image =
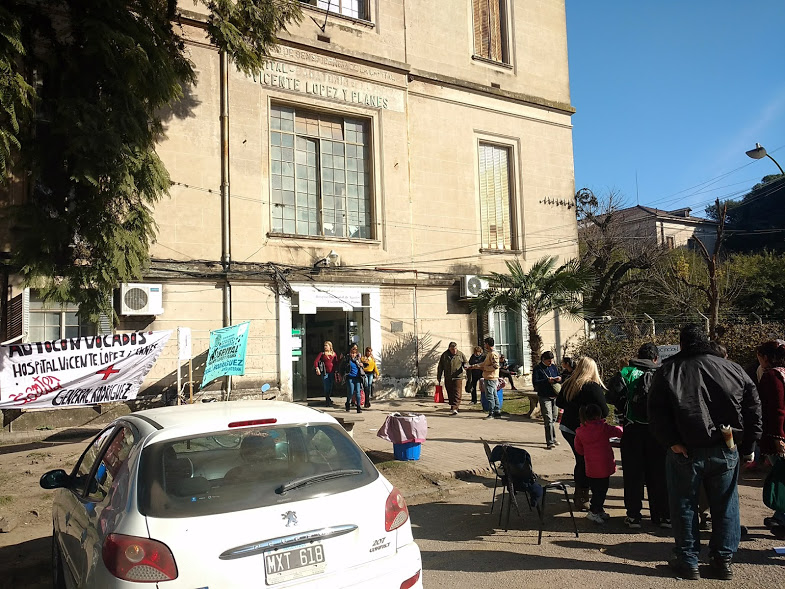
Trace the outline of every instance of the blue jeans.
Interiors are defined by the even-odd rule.
[[[489,414],[497,415],[501,413],[501,408],[499,405],[497,389],[498,385],[498,379],[484,379],[484,393],[488,402],[489,410]]]
[[[739,503],[737,485],[739,469],[739,456],[737,448],[729,449],[725,445],[706,448],[688,448],[689,458],[668,449],[666,459],[666,476],[675,545],[674,554],[687,565],[697,566],[700,547],[699,516],[698,502],[701,484],[705,489],[712,518],[712,532],[709,544],[710,555],[729,561],[738,548],[740,537]]]
[[[368,401],[372,394],[374,378],[374,372],[365,373],[365,383],[366,401]]]
[[[347,406],[351,403],[352,398],[354,397],[356,405],[358,409],[362,407],[361,401],[362,383],[363,376],[356,376],[352,377],[346,376],[347,392]]]
[[[334,373],[322,373],[323,384],[323,388],[326,399],[330,399],[331,398],[334,382]]]

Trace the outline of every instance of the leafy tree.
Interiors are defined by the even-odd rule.
[[[599,316],[608,314],[623,315],[631,311],[637,304],[638,298],[651,278],[644,271],[653,267],[664,254],[666,250],[658,246],[656,239],[636,239],[625,226],[621,195],[611,190],[604,199],[597,198],[591,190],[584,188],[576,193],[577,210],[579,226],[579,244],[582,265],[593,273],[595,280],[587,293],[584,305],[589,313]]]
[[[574,316],[580,316],[582,309],[582,295],[591,283],[591,274],[574,259],[558,266],[556,256],[542,258],[535,262],[528,271],[524,270],[519,259],[506,262],[508,273],[493,273],[488,276],[489,288],[471,301],[471,307],[480,312],[486,312],[498,308],[520,313],[525,316],[528,328],[532,365],[539,362],[543,344],[539,329],[540,322],[548,313],[559,312]]]
[[[752,313],[763,319],[771,319],[780,320],[785,319],[785,254],[765,251],[757,253],[735,253],[730,256],[727,262],[728,274],[736,277],[743,282],[740,292],[733,302],[735,315],[752,319]]]
[[[169,191],[170,177],[154,149],[163,132],[162,115],[180,101],[198,78],[175,20],[175,0],[70,0],[66,1],[6,0],[0,14],[0,118],[0,173],[6,178],[11,147],[18,151],[19,165],[28,172],[29,199],[15,214],[15,262],[26,282],[43,289],[45,299],[80,302],[80,313],[94,318],[101,312],[112,312],[108,296],[119,283],[139,279],[149,261],[149,245],[157,233],[151,207]],[[259,71],[276,41],[276,32],[302,17],[298,0],[195,0],[208,8],[207,35],[220,51],[225,51],[240,71],[249,74]],[[24,80],[35,80],[34,91]],[[19,118],[31,124],[17,126]]]
[[[727,248],[732,251],[756,252],[765,249],[781,252],[785,252],[785,197],[785,174],[766,176],[747,193],[736,207],[729,214],[729,225]]]

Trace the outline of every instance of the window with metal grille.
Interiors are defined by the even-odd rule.
[[[358,19],[368,20],[367,0],[301,0],[301,2],[320,8],[329,12]]]
[[[502,146],[484,143],[479,144],[479,189],[481,216],[481,239],[482,247],[486,249],[508,250],[513,248],[512,224],[510,212],[511,190],[510,148]]]
[[[509,63],[507,36],[506,0],[473,0],[474,54],[479,57],[503,63]]]
[[[271,167],[272,233],[353,238],[371,238],[371,174],[369,156],[369,126],[367,120],[334,116],[277,105],[272,107],[271,120]]]

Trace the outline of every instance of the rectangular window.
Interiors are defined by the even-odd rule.
[[[358,19],[368,20],[367,0],[301,0],[301,2],[318,7],[329,12]]]
[[[33,342],[51,341],[56,339],[73,338],[96,335],[97,331],[95,324],[80,320],[77,314],[78,306],[74,304],[66,304],[44,303],[41,298],[31,291],[29,309],[29,340]]]
[[[507,44],[507,31],[506,0],[473,0],[474,54],[479,57],[502,63],[509,63]]]
[[[673,236],[667,236],[666,239],[666,246],[668,250],[673,250],[675,246],[675,241]]]
[[[273,106],[271,116],[271,164],[272,232],[286,234],[371,239],[371,176],[369,156],[370,139],[368,121],[360,119],[345,118],[281,106]]]
[[[523,363],[519,353],[518,339],[518,326],[520,322],[520,316],[518,313],[506,311],[492,311],[493,330],[496,351],[505,356],[509,364],[521,364]]]
[[[511,191],[510,148],[493,144],[479,143],[479,187],[481,218],[481,239],[482,247],[486,249],[503,250],[513,249],[512,227],[510,211]]]

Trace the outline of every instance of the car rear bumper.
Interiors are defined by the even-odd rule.
[[[352,569],[335,574],[335,579],[325,577],[314,583],[321,587],[355,589],[399,589],[402,583],[420,571],[420,576],[416,584],[411,586],[415,589],[422,589],[422,563],[419,547],[413,542],[398,549],[397,553],[386,558],[374,561]]]

